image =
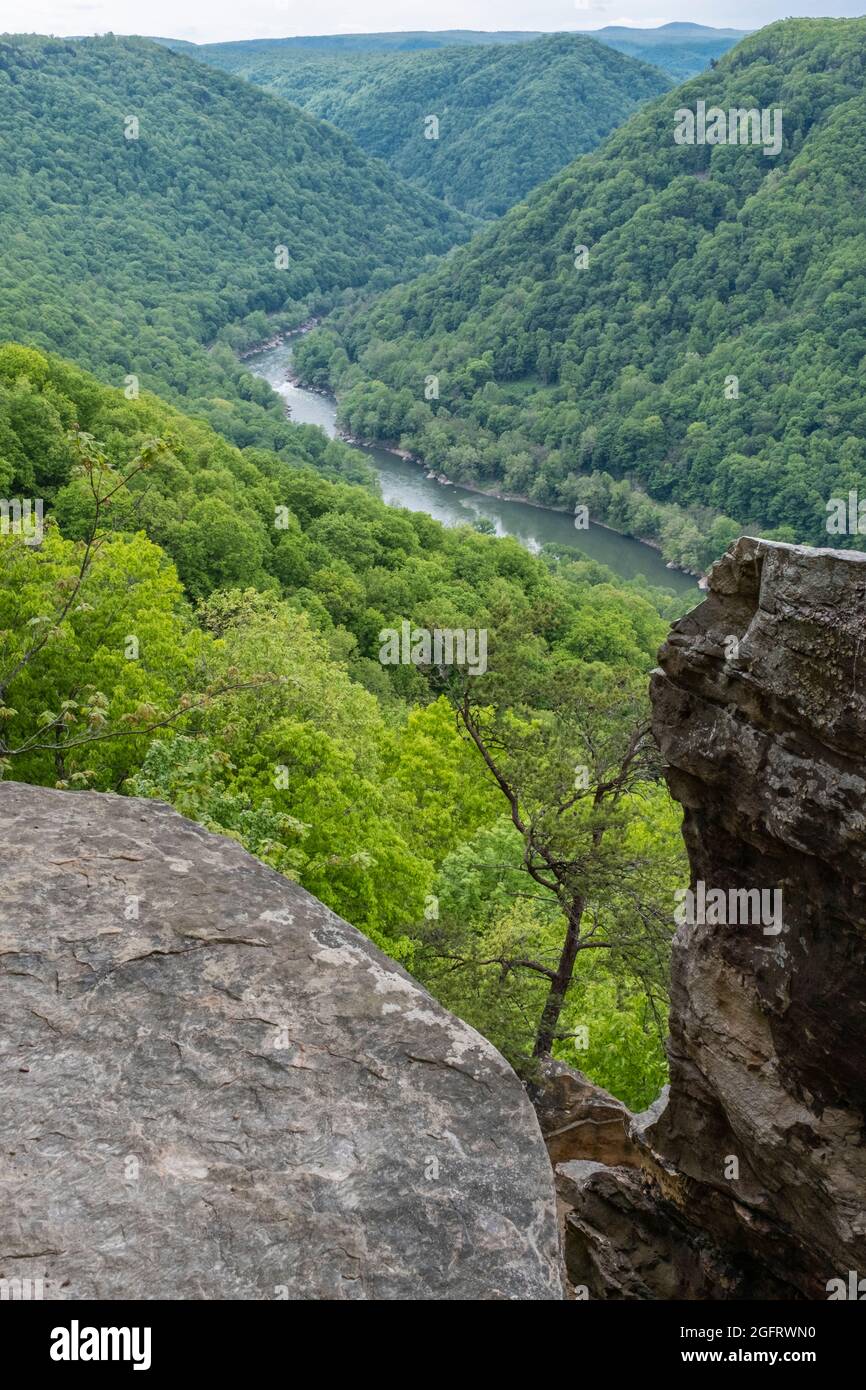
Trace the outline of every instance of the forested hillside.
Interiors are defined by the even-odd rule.
[[[582,35],[543,36],[528,43],[451,45],[408,52],[309,47],[291,43],[207,45],[196,51],[207,61],[247,79],[335,124],[405,177],[458,208],[485,218],[499,215],[579,153],[592,149],[641,103],[665,90],[671,82],[656,69],[622,56]]]
[[[864,233],[866,20],[790,20],[749,37],[708,72],[660,98],[435,270],[341,316],[305,342],[296,361],[309,380],[330,380],[341,390],[343,419],[357,435],[397,439],[453,478],[503,488],[546,504],[587,503],[594,518],[661,542],[669,558],[702,569],[741,528],[826,544],[826,501],[862,484],[866,462],[866,409],[862,388],[866,333],[866,237]],[[759,145],[675,144],[675,110],[702,100],[720,107],[781,108],[784,135],[778,156],[768,158]]]
[[[272,71],[299,58],[433,51],[447,47],[523,43],[546,36],[542,31],[504,31],[439,30],[345,35],[302,36],[279,39],[262,39],[195,45],[172,39],[155,40],[201,55],[230,71],[239,72],[248,66],[261,65]],[[613,25],[588,31],[591,38],[628,55],[654,65],[680,80],[705,68],[746,35],[744,31],[676,21],[647,29]]]
[[[181,400],[239,443],[286,444],[292,432],[272,391],[243,372],[230,348],[273,332],[272,313],[290,324],[351,286],[388,284],[467,235],[464,220],[406,183],[336,130],[251,86],[147,40],[100,38],[79,41],[7,36],[0,41],[0,324],[4,333],[67,354],[115,385],[155,390]]]
[[[228,54],[234,50],[250,55],[284,52],[352,53],[357,52],[400,52],[438,49],[449,46],[483,45],[525,42],[542,35],[540,31],[492,31],[460,30],[398,31],[374,33],[311,35],[229,41],[202,45],[192,45],[182,40],[162,39],[156,41],[185,48],[192,47]]]
[[[579,954],[574,987],[564,1004],[558,1053],[571,1058],[635,1104],[650,1099],[663,1076],[664,985],[673,887],[683,872],[677,820],[643,739],[647,673],[665,627],[657,604],[573,555],[534,557],[517,545],[387,507],[364,489],[322,479],[314,452],[296,468],[263,447],[241,450],[147,393],[134,402],[68,363],[10,343],[0,349],[0,484],[7,495],[42,496],[49,511],[40,545],[11,526],[0,537],[0,769],[13,780],[159,796],[206,825],[238,838],[258,856],[303,884],[419,974],[448,1005],[477,1024],[516,1060],[527,1057],[562,942],[562,906],[579,881],[596,946]],[[473,677],[420,662],[383,663],[381,632],[404,624],[482,630],[489,636],[488,670]],[[482,758],[485,747],[533,811],[531,843],[514,823],[507,800]],[[555,859],[561,887],[526,892],[539,844]]]

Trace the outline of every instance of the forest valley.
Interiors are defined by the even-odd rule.
[[[392,441],[446,478],[513,494],[652,540],[672,562],[703,573],[747,524],[778,538],[826,543],[826,501],[858,487],[864,462],[864,21],[787,21],[749,36],[684,84],[587,38],[427,56],[454,98],[453,123],[474,129],[473,92],[493,96],[505,130],[520,124],[527,92],[544,111],[578,69],[604,102],[579,102],[580,138],[551,169],[496,154],[496,127],[483,126],[491,177],[474,188],[471,161],[420,167],[395,128],[375,128],[372,153],[345,131],[356,65],[342,67],[334,123],[199,58],[144,39],[0,39],[0,491],[9,503],[0,537],[0,769],[5,779],[163,800],[301,884],[403,965],[445,1005],[488,1037],[529,1080],[547,1055],[570,1062],[636,1110],[652,1102],[664,1082],[669,954],[677,892],[689,881],[679,821],[649,728],[647,680],[669,625],[692,600],[618,577],[569,545],[541,549],[384,505],[363,455],[286,416],[284,401],[238,359],[252,345],[321,319],[296,345],[293,367],[309,386],[336,391],[342,427],[357,439]],[[677,145],[673,112],[696,103],[784,111],[784,141],[774,162],[757,146]],[[405,662],[398,637],[463,633],[467,663],[450,663],[422,640]],[[44,503],[39,541],[15,525],[14,499]],[[374,64],[381,91],[401,91],[402,57]],[[323,69],[313,63],[302,80],[311,106],[323,99]],[[575,269],[574,245],[588,247],[587,269]]]
[[[290,462],[262,448],[239,449],[153,396],[131,401],[76,367],[20,345],[0,348],[0,413],[6,457],[15,460],[10,490],[39,489],[48,502],[41,546],[14,532],[0,538],[0,754],[5,777],[161,798],[298,881],[362,930],[524,1067],[553,1048],[638,1105],[651,1100],[664,1076],[665,989],[674,889],[686,874],[677,813],[668,796],[648,731],[646,679],[673,600],[619,584],[601,567],[570,552],[532,556],[518,544],[387,507],[367,488],[324,478],[303,459]],[[420,645],[410,663],[383,664],[379,637],[384,630],[487,634],[486,667],[473,645],[475,675]],[[290,526],[274,526],[275,508],[288,508]]]

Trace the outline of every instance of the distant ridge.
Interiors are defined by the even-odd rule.
[[[345,51],[302,49],[289,43],[209,45],[193,52],[209,64],[241,77],[335,125],[399,173],[452,206],[482,218],[498,216],[578,154],[590,150],[642,103],[664,92],[672,82],[661,70],[579,34],[550,34],[526,42],[443,44],[436,49]]]
[[[433,52],[460,47],[482,47],[524,44],[553,34],[540,31],[498,31],[450,30],[442,31],[413,31],[342,35],[296,36],[235,41],[215,44],[192,45],[188,41],[157,38],[154,42],[185,51],[195,51],[231,71],[239,72],[243,63],[256,59],[280,56],[357,57],[389,54]],[[678,20],[652,29],[609,26],[596,30],[570,29],[553,33],[585,36],[637,59],[655,64],[676,78],[684,78],[705,68],[750,31],[723,29]]]
[[[187,56],[140,38],[53,39],[30,35],[0,38],[3,116],[0,122],[0,319],[2,334],[75,359],[115,386],[132,374],[142,387],[181,401],[237,442],[281,442],[291,431],[278,400],[237,385],[241,370],[230,347],[243,347],[275,330],[267,315],[280,314],[297,323],[350,287],[393,282],[469,234],[470,223],[363,152],[346,135],[290,105]]]

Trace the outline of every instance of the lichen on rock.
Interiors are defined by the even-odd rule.
[[[234,841],[215,836],[155,801],[3,783],[0,787],[0,838],[4,867],[0,963],[0,1105],[5,1139],[0,1167],[0,1278],[42,1280],[46,1297],[61,1299],[559,1299],[562,1293],[551,1170],[532,1107],[512,1070],[490,1043],[443,1008],[400,968],[308,893],[251,857]]]

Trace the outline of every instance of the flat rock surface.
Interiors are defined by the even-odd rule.
[[[532,1107],[511,1068],[487,1041],[447,1012],[401,969],[305,891],[255,860],[233,841],[210,834],[158,802],[0,783],[0,853],[3,863],[0,980],[0,1278],[43,1279],[47,1298],[318,1299],[558,1299],[562,1296],[552,1174]]]

